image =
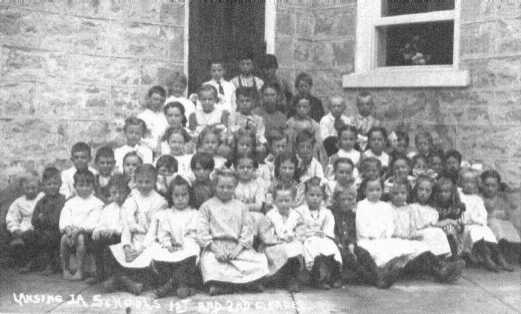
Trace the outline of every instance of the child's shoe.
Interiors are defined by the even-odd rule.
[[[176,290],[176,294],[179,298],[183,299],[188,297],[194,294],[195,291],[187,286],[185,285],[180,285]]]
[[[153,292],[156,298],[162,298],[168,295],[169,292],[173,289],[174,283],[173,278],[154,290]]]
[[[505,260],[504,256],[500,253],[498,253],[496,259],[497,257],[497,265],[498,265],[500,269],[510,272],[514,272],[514,268]]]
[[[129,292],[135,295],[140,295],[143,290],[143,284],[137,282],[131,279],[127,276],[121,276],[120,279],[121,284],[124,289]]]
[[[439,266],[434,269],[434,275],[437,281],[444,283],[453,283],[461,277],[465,264],[463,261],[455,261],[453,262],[441,262]]]

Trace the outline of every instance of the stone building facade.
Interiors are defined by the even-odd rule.
[[[62,167],[68,162],[69,149],[74,141],[86,140],[95,148],[105,143],[120,143],[123,118],[140,110],[146,90],[155,83],[163,84],[173,71],[186,71],[186,1],[160,0],[0,0],[0,121],[1,134],[0,185],[4,185],[9,174],[15,169],[39,169],[52,162]],[[509,183],[519,187],[521,180],[521,108],[521,2],[513,0],[461,0],[460,41],[460,67],[470,72],[470,83],[468,87],[448,88],[373,88],[378,115],[389,127],[402,126],[413,134],[420,129],[435,130],[445,148],[454,147],[470,159],[498,168]],[[279,59],[281,74],[292,81],[298,72],[307,71],[313,76],[315,93],[323,99],[332,94],[344,94],[349,104],[349,111],[353,112],[355,96],[359,90],[342,87],[342,76],[355,70],[357,10],[357,0],[277,0],[274,51]]]

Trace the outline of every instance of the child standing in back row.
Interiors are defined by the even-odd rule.
[[[239,58],[239,75],[233,78],[231,82],[236,88],[243,87],[253,87],[256,91],[260,91],[264,83],[262,79],[254,75],[255,65],[253,59],[254,59],[253,54],[249,51],[244,50]]]
[[[177,102],[182,104],[184,110],[185,118],[188,119],[191,114],[195,111],[195,106],[193,102],[189,99],[185,97],[185,93],[187,86],[188,81],[184,73],[176,72],[175,71],[167,84],[168,86],[168,96],[165,102],[166,104],[174,102]]]
[[[148,92],[147,104],[145,110],[136,117],[145,122],[145,128],[143,129],[148,131],[148,133],[143,135],[143,143],[154,152],[159,152],[159,142],[160,138],[168,127],[168,123],[163,112],[163,107],[166,96],[166,92],[162,86],[155,86],[150,88]]]
[[[61,172],[61,178],[62,184],[60,188],[60,193],[64,195],[66,199],[69,199],[77,194],[74,188],[74,175],[77,171],[88,170],[95,175],[97,172],[94,168],[88,167],[91,160],[91,149],[89,145],[83,142],[78,142],[73,145],[71,149],[71,159],[73,166]]]
[[[220,109],[227,111],[231,113],[235,111],[235,90],[236,88],[233,83],[225,80],[224,77],[225,73],[226,73],[224,61],[219,59],[212,59],[209,63],[210,72],[211,80],[208,81],[202,84],[205,85],[207,84],[212,86],[217,89],[218,93],[218,100],[217,107],[220,107]]]
[[[147,127],[144,121],[138,118],[132,117],[128,117],[125,121],[124,131],[126,139],[126,144],[115,149],[114,153],[116,162],[116,166],[119,171],[123,171],[123,159],[126,154],[130,152],[136,152],[144,163],[153,163],[153,150],[149,146],[142,143]]]
[[[381,121],[377,119],[374,115],[374,101],[372,95],[368,92],[361,92],[357,97],[356,101],[358,112],[355,116],[353,122],[358,131],[358,142],[361,152],[365,150],[367,146],[368,134],[370,129],[381,126]]]

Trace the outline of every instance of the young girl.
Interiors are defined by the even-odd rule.
[[[190,174],[190,161],[193,155],[194,154],[189,153],[189,148],[192,140],[188,132],[183,128],[178,129],[170,127],[165,133],[162,140],[168,144],[168,150],[164,150],[164,152],[169,151],[164,155],[170,155],[174,157],[177,161],[177,167],[178,165],[177,173],[185,178],[189,178]]]
[[[255,173],[258,165],[253,155],[251,154],[240,154],[236,156],[234,163],[234,169],[236,170],[238,182],[235,191],[235,198],[243,202],[249,210],[253,220],[254,236],[259,236],[260,234],[262,225],[265,221],[265,217],[262,211],[264,206],[267,187],[265,182],[260,178],[256,178]]]
[[[163,105],[166,97],[166,92],[162,86],[153,86],[148,92],[147,105],[144,111],[136,117],[145,122],[145,130],[150,131],[145,137],[144,133],[143,143],[147,145],[149,149],[155,152],[158,152],[159,146],[159,139],[168,127],[168,123],[162,110]]]
[[[169,97],[166,99],[165,103],[169,103],[176,102],[181,104],[183,108],[185,119],[188,119],[191,114],[195,111],[195,106],[192,101],[185,97],[185,93],[187,86],[187,79],[184,74],[179,72],[175,72],[172,76],[167,84]],[[166,116],[166,109],[165,114]]]
[[[297,137],[305,131],[306,131],[313,140],[313,144],[311,154],[320,160],[324,166],[327,162],[327,154],[322,143],[322,137],[320,133],[320,125],[309,116],[310,110],[310,99],[306,96],[298,96],[296,104],[296,114],[288,119],[286,131],[290,140],[290,143],[295,143]]]
[[[136,152],[133,151],[128,153],[123,157],[123,174],[127,176],[129,178],[129,182],[128,184],[130,189],[134,189],[136,186],[135,174],[135,170],[140,166],[143,165],[143,160],[138,155]]]
[[[364,157],[374,157],[380,160],[380,161],[384,170],[389,166],[390,156],[384,151],[387,145],[387,134],[386,130],[382,127],[374,127],[369,130],[368,135],[368,149],[364,153]]]
[[[173,157],[169,155],[162,155],[156,162],[156,168],[158,173],[158,177],[156,183],[156,189],[164,198],[168,197],[168,188],[175,175],[178,171],[178,164],[177,160]]]
[[[110,203],[105,206],[101,212],[100,217],[92,233],[92,249],[94,253],[96,268],[96,277],[94,282],[100,282],[106,279],[108,280],[103,283],[106,288],[114,285],[114,277],[107,278],[107,274],[112,274],[113,265],[108,246],[119,243],[121,239],[121,234],[123,227],[123,220],[124,214],[122,211],[122,206],[130,191],[128,184],[128,179],[125,175],[119,174],[115,174],[109,182],[108,186],[110,197],[109,196]]]
[[[429,167],[435,175],[437,177],[444,169],[445,162],[444,155],[443,151],[437,150],[433,150],[430,154],[428,159]]]
[[[337,158],[348,158],[352,161],[354,165],[358,165],[360,161],[361,157],[361,153],[357,150],[355,148],[357,136],[357,132],[356,128],[350,125],[344,125],[338,132],[338,152],[329,158],[329,168],[331,171],[331,166]]]
[[[462,170],[460,177],[462,189],[461,188],[460,198],[466,209],[463,215],[464,232],[463,241],[463,252],[470,254],[474,254],[481,258],[483,266],[492,271],[496,272],[500,269],[513,272],[513,268],[507,263],[499,249],[496,238],[491,230],[487,225],[487,212],[483,201],[480,196],[476,194],[478,183],[478,175],[472,170]]]
[[[157,176],[157,172],[152,165],[146,164],[138,167],[135,171],[136,186],[122,206],[125,218],[125,221],[121,236],[121,243],[110,246],[113,255],[121,267],[115,271],[116,276],[115,281],[120,284],[127,291],[137,295],[141,293],[143,289],[143,278],[138,278],[146,274],[151,262],[151,248],[156,236],[157,225],[158,221],[153,219],[156,213],[168,207],[166,200],[157,192],[154,189],[156,185]]]
[[[357,200],[360,201],[366,198],[365,194],[366,190],[365,184],[370,180],[374,180],[380,178],[382,174],[382,168],[380,160],[376,158],[372,157],[362,159],[359,166],[361,179],[362,180],[358,188],[358,195]]]
[[[296,156],[289,152],[283,152],[275,158],[274,165],[274,178],[266,196],[266,208],[270,209],[273,203],[274,187],[280,184],[285,185],[291,185],[295,186],[295,191],[294,206],[300,206],[304,201],[304,185],[300,182],[300,178],[297,166],[298,166],[298,160]]]
[[[416,134],[414,139],[416,150],[416,152],[411,152],[409,157],[413,157],[417,155],[420,155],[428,159],[432,150],[433,146],[433,140],[432,136],[429,132],[425,131],[423,131]]]
[[[333,283],[335,288],[340,286],[337,276],[340,270],[342,262],[341,254],[333,240],[335,236],[334,232],[335,222],[334,218],[330,210],[324,207],[323,203],[324,199],[324,189],[321,185],[321,178],[314,177],[305,182],[305,195],[306,203],[295,209],[302,217],[304,222],[304,231],[301,237],[304,245],[304,259],[307,270],[312,272],[312,279],[316,286],[322,289],[329,289]]]
[[[196,108],[194,113],[189,116],[189,128],[196,137],[206,126],[216,126],[223,130],[224,130],[226,125],[228,125],[227,120],[228,113],[215,107],[216,102],[218,101],[217,91],[212,85],[204,85],[199,89],[198,94],[199,100],[201,104],[201,108]]]
[[[353,174],[355,168],[353,162],[348,158],[337,158],[333,165],[333,171],[334,177],[332,180],[328,180],[327,185],[327,192],[328,200],[327,205],[331,204],[333,200],[332,197],[333,193],[337,187],[350,188],[355,188],[356,183]]]
[[[416,227],[412,219],[411,210],[406,201],[408,196],[409,186],[408,181],[397,179],[391,188],[391,200],[394,211],[394,231],[393,236],[408,242],[409,247],[415,250],[410,259],[406,265],[403,273],[417,273],[433,275],[437,281],[444,282],[452,282],[459,278],[464,267],[464,262],[451,262],[447,263],[430,251],[429,247],[419,236],[416,232]],[[441,234],[442,239],[445,235]]]
[[[303,222],[300,215],[293,209],[293,205],[295,194],[294,186],[280,184],[274,187],[274,207],[266,215],[269,225],[265,232],[263,239],[264,252],[268,259],[270,274],[284,282],[291,293],[300,291],[299,280],[302,276],[302,271],[304,267],[303,259],[304,251],[302,243],[297,238],[297,230]]]
[[[369,252],[377,267],[377,287],[384,288],[390,287],[397,279],[401,268],[418,254],[418,247],[415,245],[410,245],[409,241],[393,237],[395,227],[394,222],[394,211],[392,205],[380,200],[383,189],[383,185],[380,179],[369,179],[361,186],[365,186],[365,199],[357,203],[356,222],[358,245]]]
[[[204,152],[209,154],[213,157],[214,161],[214,165],[216,169],[222,168],[226,163],[227,159],[225,157],[218,155],[218,150],[222,143],[220,135],[219,130],[214,127],[205,127],[201,132],[198,138],[197,149],[198,152]]]
[[[288,139],[283,133],[276,131],[270,133],[268,140],[269,153],[264,159],[263,163],[260,164],[259,167],[258,175],[268,182],[272,182],[274,179],[274,164],[275,158],[283,152],[287,150],[288,143]]]
[[[311,94],[311,90],[313,83],[312,78],[309,74],[305,73],[299,73],[296,78],[295,81],[296,94],[289,111],[287,116],[291,117],[297,114],[298,108],[299,98],[304,97],[309,98],[309,115],[315,122],[319,123],[325,113],[322,104],[322,102]]]
[[[512,257],[510,262],[521,262],[521,242],[520,235],[510,220],[513,212],[517,209],[514,205],[507,201],[502,192],[503,183],[498,172],[494,170],[487,170],[481,174],[482,190],[483,200],[488,213],[488,225],[499,242],[499,246],[502,254],[507,257]]]
[[[313,152],[315,145],[315,139],[309,131],[303,130],[297,135],[296,140],[296,151],[299,162],[298,166],[300,177],[301,182],[304,182],[311,178],[316,176],[324,180],[325,178],[323,168],[321,163],[313,156]]]
[[[353,122],[358,132],[358,139],[357,141],[362,152],[366,149],[367,145],[368,138],[367,138],[369,130],[375,127],[380,127],[382,122],[375,117],[374,108],[375,107],[373,97],[370,93],[365,91],[360,93],[357,97],[356,102],[358,113],[354,116]]]
[[[395,154],[390,166],[391,170],[391,175],[384,183],[384,195],[388,195],[390,192],[390,190],[395,181],[405,181],[409,182],[409,188],[413,188],[413,177],[409,176],[410,172],[410,165],[409,167],[410,162],[406,155],[399,154]],[[410,199],[407,200],[410,201]]]
[[[161,155],[171,154],[171,147],[167,133],[178,132],[187,133],[188,137],[186,139],[185,144],[183,148],[182,154],[189,153],[193,152],[195,146],[191,138],[188,134],[189,131],[186,127],[187,120],[184,109],[181,103],[175,102],[165,104],[164,111],[169,127],[165,132],[166,133],[162,136],[161,149]]]
[[[264,290],[259,280],[268,274],[268,268],[266,255],[255,252],[252,247],[253,237],[252,227],[249,213],[247,208],[241,201],[234,199],[234,191],[237,184],[237,180],[234,171],[224,169],[216,171],[216,196],[205,202],[200,209],[201,216],[199,241],[203,251],[201,257],[201,270],[204,282],[209,288],[210,295],[222,294],[231,291],[229,288],[240,286],[252,288],[258,292]]]
[[[202,204],[209,199],[214,195],[214,184],[210,179],[210,175],[214,170],[214,160],[210,154],[206,153],[197,153],[192,157],[191,164],[191,168],[194,175],[194,180],[192,184],[193,197],[191,205],[196,209],[199,209]]]
[[[463,230],[462,215],[465,210],[465,205],[460,200],[455,181],[453,177],[443,172],[434,187],[432,203],[439,215],[439,220],[437,224],[446,234],[451,250],[451,255],[455,258],[460,256],[462,251],[462,234]]]
[[[151,149],[146,145],[141,143],[142,140],[146,132],[146,125],[144,121],[137,118],[131,117],[126,119],[124,129],[126,140],[126,145],[119,147],[114,150],[114,154],[116,163],[116,166],[119,171],[123,171],[123,158],[130,152],[136,152],[140,157],[144,163],[153,163],[153,152],[156,148]]]
[[[180,176],[176,176],[170,184],[168,192],[171,208],[157,213],[156,218],[158,222],[157,237],[158,242],[153,251],[152,256],[154,263],[159,265],[156,269],[161,269],[160,276],[166,280],[161,286],[154,291],[157,297],[165,297],[171,289],[176,289],[176,295],[180,298],[185,298],[194,293],[190,286],[196,285],[197,277],[197,272],[196,263],[200,252],[200,248],[196,241],[198,216],[198,211],[190,207],[190,196],[191,194],[189,182]]]

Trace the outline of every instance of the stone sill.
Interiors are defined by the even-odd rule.
[[[456,70],[452,67],[420,66],[412,66],[410,67],[398,67],[380,68],[370,72],[364,73],[355,73],[343,75],[342,80],[342,84],[343,88],[403,88],[426,87],[465,87],[470,85],[470,78],[469,71],[465,70]]]

